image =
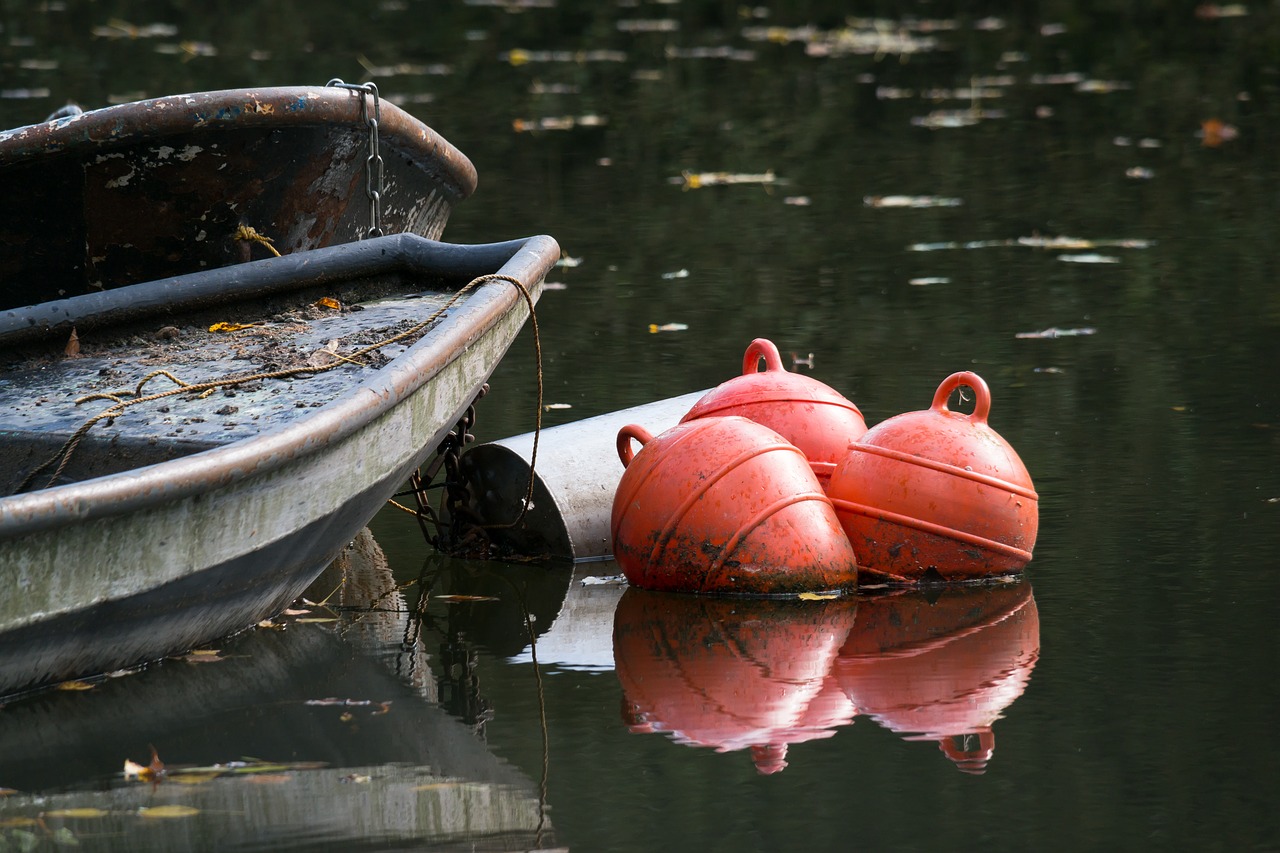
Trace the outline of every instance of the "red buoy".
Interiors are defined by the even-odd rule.
[[[682,423],[708,416],[742,416],[771,428],[800,449],[809,461],[821,484],[825,487],[838,461],[842,458],[849,443],[861,437],[867,430],[863,415],[857,407],[833,388],[817,380],[784,370],[778,348],[766,338],[752,340],[744,355],[742,375],[726,381],[703,396],[683,418]],[[761,358],[765,363],[765,371],[758,371]]]
[[[689,592],[771,596],[833,590],[852,590],[856,585],[856,559],[833,508],[802,453],[772,429],[741,417],[708,417],[680,424],[653,438],[643,427],[627,425],[618,432],[618,452],[625,469],[614,498],[610,523],[615,556],[630,583],[641,588]],[[633,454],[632,440],[644,446]]]
[[[1038,497],[1019,455],[987,424],[991,401],[987,384],[973,372],[958,372],[940,384],[929,410],[902,414],[882,422],[850,446],[827,488],[865,576],[893,582],[914,582],[933,577],[950,582],[1019,572],[1031,558],[1038,529]],[[977,398],[972,415],[950,411],[946,404],[951,393],[964,385],[973,389]]]

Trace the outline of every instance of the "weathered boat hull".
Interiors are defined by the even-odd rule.
[[[369,131],[361,110],[365,94],[341,88],[318,86],[232,90],[171,96],[109,107],[0,133],[0,282],[0,309],[268,257],[268,249],[235,238],[240,225],[255,229],[285,254],[353,241],[365,234],[370,224],[370,206],[366,191]],[[385,175],[381,214],[383,233],[412,233],[439,239],[453,206],[474,191],[477,173],[468,159],[433,130],[388,102],[380,103],[379,149]]]
[[[404,481],[468,407],[524,323],[528,313],[519,290],[507,281],[481,285],[415,344],[342,395],[281,425],[226,445],[152,465],[0,499],[0,677],[0,694],[32,685],[115,668],[162,656],[253,624],[292,600]],[[259,262],[272,269],[295,269],[303,286],[331,259],[358,255],[365,271],[419,269],[423,275],[452,275],[460,285],[484,271],[513,276],[534,293],[560,252],[548,237],[473,249],[434,243],[408,234]],[[485,268],[488,261],[506,255],[505,263]]]

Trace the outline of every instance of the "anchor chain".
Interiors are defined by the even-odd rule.
[[[470,492],[460,472],[461,451],[476,438],[471,432],[476,420],[476,404],[490,391],[487,382],[452,430],[446,434],[437,449],[437,455],[425,469],[419,469],[410,476],[410,486],[417,502],[419,523],[428,542],[439,552],[456,555],[489,553],[489,539],[479,519],[470,508]],[[428,491],[433,488],[443,488],[443,495],[439,512],[432,506]],[[431,485],[442,468],[444,473],[443,481],[439,486]],[[436,530],[434,534],[427,528],[428,523]]]
[[[380,126],[380,98],[377,86],[372,82],[361,84],[347,84],[339,78],[332,78],[325,86],[340,88],[361,93],[361,119],[366,125],[369,131],[367,155],[365,163],[366,192],[370,205],[370,223],[368,229],[361,239],[383,236],[381,224],[381,204],[384,187],[385,168],[383,159],[380,154],[379,130]],[[369,110],[370,95],[373,106],[371,116]]]

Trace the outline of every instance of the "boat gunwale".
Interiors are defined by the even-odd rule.
[[[170,137],[211,129],[238,129],[362,125],[361,101],[365,96],[361,91],[333,86],[282,86],[222,90],[172,95],[104,107],[71,116],[0,131],[0,168],[80,149],[100,153],[148,139],[158,142]],[[471,195],[478,185],[477,171],[469,158],[430,127],[385,98],[379,98],[379,141],[419,166],[440,172],[460,200]]]
[[[500,280],[483,285],[410,348],[371,376],[303,419],[221,447],[127,471],[29,493],[0,497],[0,543],[72,522],[81,523],[98,518],[125,515],[156,503],[178,500],[266,474],[300,458],[304,458],[363,429],[424,386],[501,321],[524,297],[510,282]],[[379,260],[379,272],[432,271],[441,263],[439,247],[468,249],[458,244],[441,244],[413,234],[399,234],[358,243],[313,250],[311,254],[334,253],[360,247]],[[515,277],[536,297],[535,287],[559,257],[559,245],[549,236],[539,235],[503,244],[479,244],[481,249],[509,245],[513,252],[495,273]],[[298,257],[302,253],[250,263],[266,265]]]

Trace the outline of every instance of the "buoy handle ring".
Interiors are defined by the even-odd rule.
[[[653,439],[652,434],[642,426],[631,424],[621,428],[617,437],[617,451],[624,468],[628,467],[635,455],[631,445],[633,439],[637,441],[643,446]]]
[[[774,343],[767,339],[757,338],[750,343],[744,355],[742,375],[749,375],[759,372],[759,361],[762,357],[765,362],[766,372],[777,371],[784,371],[779,351]]]
[[[931,410],[946,413],[950,412],[947,403],[952,392],[964,385],[974,390],[976,396],[974,411],[968,417],[972,422],[985,424],[989,416],[991,400],[989,388],[983,379],[975,373],[968,371],[962,371],[947,377],[939,386],[932,401]]]

